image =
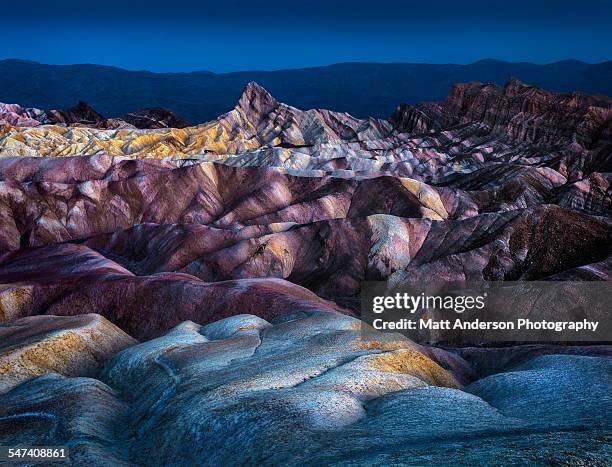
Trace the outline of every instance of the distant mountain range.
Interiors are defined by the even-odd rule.
[[[145,108],[160,107],[170,109],[192,123],[200,123],[213,119],[232,108],[248,81],[258,82],[281,100],[300,108],[326,108],[331,110],[348,112],[358,117],[370,116],[388,118],[400,103],[411,103],[444,99],[453,83],[475,81],[503,84],[513,76],[524,82],[556,91],[579,91],[612,95],[612,61],[592,64],[574,60],[567,60],[544,65],[529,63],[512,63],[495,60],[483,60],[467,65],[402,63],[392,64],[358,63],[344,63],[329,66],[277,71],[249,71],[226,73],[199,72],[183,73],[156,73],[145,71],[130,71],[114,67],[88,64],[76,65],[49,65],[28,61],[11,59],[0,61],[0,101],[45,109],[60,109],[72,106],[79,100],[85,101],[106,117],[114,117]]]

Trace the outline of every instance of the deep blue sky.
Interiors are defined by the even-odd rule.
[[[311,0],[307,1],[291,0],[218,0],[214,2],[203,0],[101,0],[94,2],[79,0],[30,0],[3,2],[1,16],[3,38],[0,42],[0,58],[19,58],[54,64],[93,63],[113,65],[129,69],[146,69],[154,71],[187,71],[198,70],[225,71],[292,68],[350,61],[381,62],[469,63],[484,58],[545,63],[570,58],[593,62],[612,59],[612,0],[513,0],[509,1],[483,0]]]

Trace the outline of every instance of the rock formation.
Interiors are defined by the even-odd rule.
[[[152,108],[129,113],[117,118],[107,118],[103,116],[85,102],[79,101],[75,106],[60,110],[54,109],[46,111],[34,108],[23,108],[17,104],[6,104],[0,103],[0,125],[11,125],[19,127],[36,127],[42,125],[53,125],[67,127],[85,127],[103,129],[117,129],[121,128],[138,129],[183,128],[190,126],[190,124],[172,111],[162,108]]]
[[[117,120],[123,121],[136,128],[143,129],[176,128],[183,128],[191,126],[191,124],[175,113],[167,109],[157,107],[129,113],[118,117]]]
[[[24,108],[17,104],[10,104],[0,103],[0,125],[12,125],[22,127],[38,126],[43,122],[47,121],[46,113],[40,109],[32,108]]]
[[[16,320],[0,325],[0,393],[6,392],[22,382],[50,372],[61,374],[65,376],[93,376],[100,370],[104,362],[120,351],[138,342],[99,315],[93,314],[82,314],[74,317],[32,316]]]
[[[203,326],[187,321],[156,339],[124,349],[105,362],[103,370],[87,377],[49,373],[30,380],[0,396],[0,435],[6,444],[32,443],[70,446],[71,463],[98,465],[159,465],[280,464],[288,462],[309,465],[377,465],[392,462],[407,465],[452,465],[509,464],[599,464],[612,456],[609,437],[612,359],[595,356],[551,355],[534,357],[513,368],[496,372],[465,386],[459,381],[470,367],[465,361],[439,349],[434,353],[397,335],[375,334],[363,339],[358,319],[324,311],[286,313],[271,322],[252,315],[238,315]],[[24,333],[31,332],[24,322]]]
[[[86,103],[80,100],[75,106],[62,110],[50,110],[47,114],[48,124],[69,126],[74,125],[98,128],[108,128],[108,122],[106,118],[101,115]]]
[[[504,87],[474,83],[456,85],[443,102],[399,106],[390,120],[362,119],[326,110],[301,110],[280,102],[255,83],[248,84],[235,107],[214,121],[193,127],[169,111],[153,109],[107,120],[85,104],[61,112],[2,105],[0,127],[0,393],[0,435],[5,443],[70,444],[76,463],[127,465],[302,463],[312,465],[371,464],[444,465],[460,443],[462,455],[455,465],[478,465],[493,457],[502,464],[600,464],[610,457],[610,346],[545,345],[444,349],[419,345],[394,334],[361,335],[357,304],[362,281],[387,280],[394,284],[438,280],[612,280],[612,159],[611,100],[603,96],[551,93],[513,80]]]

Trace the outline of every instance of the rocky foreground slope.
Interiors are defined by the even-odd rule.
[[[13,367],[26,359],[46,362],[48,372],[0,394],[0,435],[6,444],[68,445],[74,465],[278,465],[282,464],[327,465],[491,465],[492,461],[500,465],[604,465],[612,456],[610,441],[612,399],[612,362],[609,349],[593,348],[587,355],[551,354],[551,349],[530,349],[509,368],[501,362],[483,379],[466,360],[449,352],[421,347],[400,336],[374,333],[363,339],[358,319],[320,310],[290,312],[269,322],[253,315],[239,315],[203,326],[187,321],[161,337],[120,350],[130,341],[121,331],[96,315],[83,316],[77,326],[73,318],[38,316],[0,328],[12,340],[10,350],[0,349],[3,365]],[[63,325],[75,331],[73,340],[91,341],[91,333],[103,332],[94,347],[74,352],[72,365],[68,369],[58,357],[54,362],[44,352],[59,339],[70,342],[67,334],[57,334]],[[89,354],[113,347],[115,351],[93,375],[87,371]],[[29,336],[33,329],[57,329],[54,334],[42,333],[35,339]],[[84,370],[81,377],[71,369],[80,365]],[[521,353],[507,348],[506,354]]]
[[[447,350],[421,346],[400,337],[380,334],[363,340],[353,307],[364,280],[388,280],[394,283],[439,280],[612,280],[612,104],[608,97],[552,93],[513,81],[502,87],[475,83],[456,85],[445,102],[400,106],[389,120],[363,119],[325,110],[300,110],[277,101],[259,85],[249,83],[235,108],[210,123],[184,128],[135,129],[136,123],[110,129],[86,108],[62,116],[87,116],[88,122],[50,122],[45,112],[8,106],[0,110],[11,117],[0,128],[0,393],[0,435],[9,443],[71,444],[76,464],[278,464],[289,461],[310,464],[350,464],[480,465],[494,458],[503,464],[565,464],[605,465],[611,458],[610,346],[530,346]],[[140,126],[175,121],[164,114],[131,115]]]

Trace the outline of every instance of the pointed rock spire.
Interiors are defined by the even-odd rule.
[[[278,101],[265,89],[254,81],[250,81],[245,87],[236,107],[248,114],[256,113],[265,115],[269,113],[271,110],[279,105]]]
[[[521,81],[515,77],[511,77],[506,83],[504,87],[504,93],[508,96],[516,96],[521,92],[531,87]]]

